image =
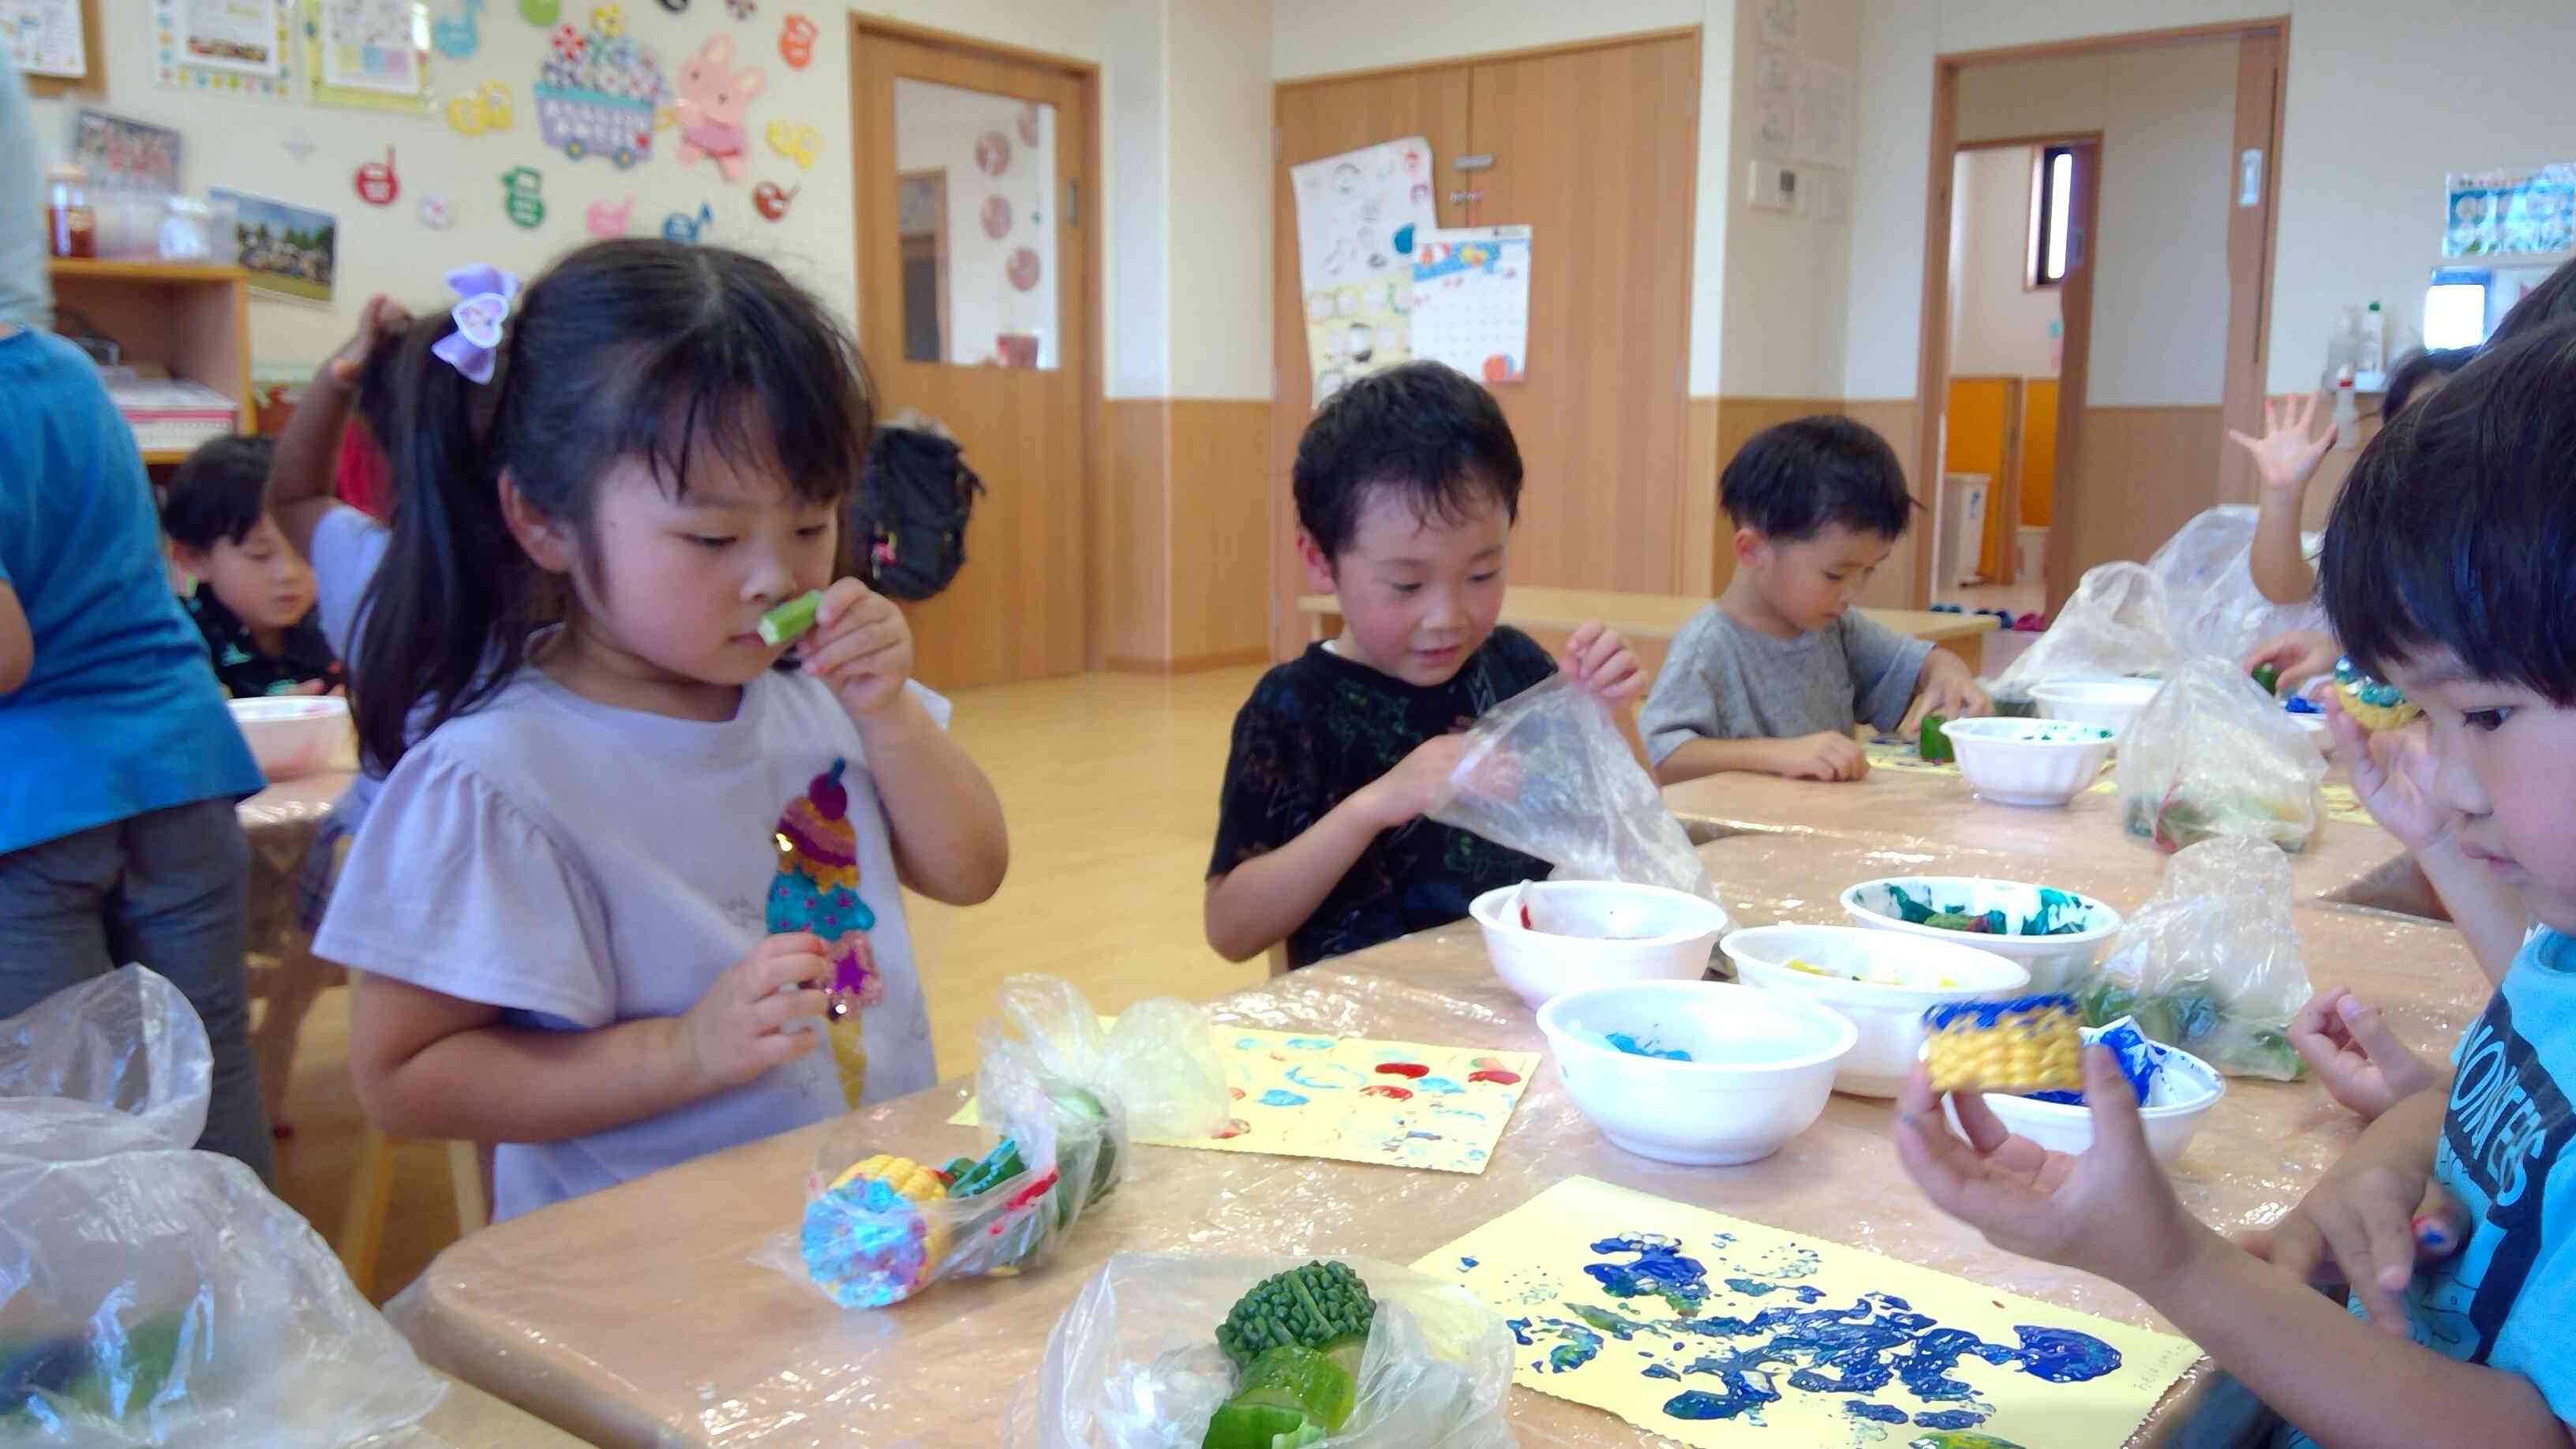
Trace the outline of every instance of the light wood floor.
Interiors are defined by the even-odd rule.
[[[1231,966],[1205,947],[1201,923],[1202,886],[1232,718],[1261,671],[1246,667],[1169,680],[1135,675],[1093,675],[959,692],[952,729],[996,783],[1010,825],[1013,864],[997,899],[971,910],[908,902],[942,1074],[972,1070],[976,1024],[991,1010],[996,986],[1005,975],[1035,971],[1069,978],[1104,1012],[1162,993],[1204,1000],[1256,982],[1265,972],[1261,961]],[[347,992],[335,989],[316,1004],[301,1036],[286,1112],[294,1135],[280,1145],[280,1194],[328,1237],[338,1233],[361,1119],[346,1071]],[[380,1296],[400,1290],[456,1235],[444,1148],[426,1142],[402,1148],[378,1280]]]

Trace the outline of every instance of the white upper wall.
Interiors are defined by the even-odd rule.
[[[1857,398],[1909,398],[1915,392],[1932,61],[1942,54],[2291,14],[2270,331],[2270,391],[2313,387],[2323,366],[2324,341],[2344,305],[2383,300],[2401,327],[2419,318],[2421,291],[2438,257],[2438,188],[2444,171],[2529,165],[2563,159],[2576,129],[2576,92],[2556,73],[2576,46],[2576,8],[2563,0],[2483,0],[2469,24],[2460,12],[2409,0],[2065,0],[2045,8],[2013,0],[1863,0],[1860,168],[1853,237],[1846,393]],[[2106,157],[2106,207],[2123,185],[2118,155]],[[2224,193],[2229,174],[2205,184]]]
[[[1842,395],[1850,262],[1849,219],[1825,220],[1819,193],[1830,185],[1849,198],[1853,176],[1848,170],[1832,176],[1822,168],[1800,165],[1801,184],[1810,194],[1801,208],[1788,213],[1752,208],[1748,196],[1758,98],[1754,77],[1759,44],[1760,3],[1742,5],[1736,24],[1731,143],[1715,176],[1703,166],[1703,185],[1716,185],[1725,199],[1724,258],[1725,296],[1719,376],[1725,396],[1836,399]],[[1841,67],[1856,80],[1861,46],[1859,0],[1801,0],[1796,56]]]
[[[1169,0],[1115,0],[1107,17],[1101,102],[1105,175],[1094,233],[1106,242],[1103,276],[1105,368],[1104,393],[1107,398],[1156,397],[1169,393],[1171,300],[1168,33]]]
[[[1407,65],[1545,46],[1621,34],[1704,24],[1713,6],[1696,0],[1508,0],[1503,3],[1435,0],[1393,7],[1378,0],[1295,0],[1279,10],[1272,32],[1271,75],[1280,80]],[[1733,0],[1719,0],[1731,17]]]
[[[1187,0],[1174,4],[1170,41],[1170,274],[1171,388],[1173,397],[1267,399],[1273,392],[1272,310],[1270,258],[1274,121],[1269,77],[1272,0]]]
[[[2059,364],[2054,330],[2062,315],[2057,288],[2028,286],[2033,147],[2004,147],[1960,153],[1955,167],[1951,267],[1951,371],[1958,375],[2056,377]]]

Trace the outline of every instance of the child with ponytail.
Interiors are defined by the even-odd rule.
[[[487,267],[452,272],[455,308],[409,326],[390,362],[395,523],[360,616],[351,687],[363,752],[386,782],[346,860],[314,950],[359,972],[350,1053],[362,1105],[389,1134],[496,1141],[496,1219],[883,1098],[930,1086],[937,1077],[897,883],[956,905],[990,898],[1008,862],[1004,822],[990,782],[944,731],[947,702],[911,680],[912,638],[900,612],[841,570],[840,503],[859,473],[871,431],[871,397],[852,343],[814,300],[764,262],[722,249],[626,238],[580,248],[528,286]],[[818,589],[813,628],[789,645],[764,642],[763,615]],[[854,1048],[819,1054],[825,1018],[859,1006]]]

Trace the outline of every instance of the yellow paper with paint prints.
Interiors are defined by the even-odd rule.
[[[1472,1174],[1483,1172],[1540,1059],[1539,1054],[1219,1026],[1214,1029],[1227,1070],[1233,1116],[1226,1136],[1183,1140],[1137,1138],[1142,1144],[1216,1151],[1318,1158]],[[950,1120],[953,1125],[979,1125],[977,1103],[970,1099]]]
[[[2124,1443],[2202,1353],[2186,1340],[2004,1293],[1944,1273],[1576,1176],[1412,1264],[1417,1271],[1462,1284],[1508,1320],[1517,1339],[1516,1384],[1613,1413],[1635,1426],[1702,1449],[1941,1442],[1991,1443],[2005,1449],[2111,1449]]]

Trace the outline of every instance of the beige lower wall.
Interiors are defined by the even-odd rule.
[[[1179,672],[1261,660],[1268,655],[1269,587],[1267,507],[1271,405],[1263,400],[1114,399],[1105,403],[1108,456],[1100,522],[1103,656],[1110,669]]]

